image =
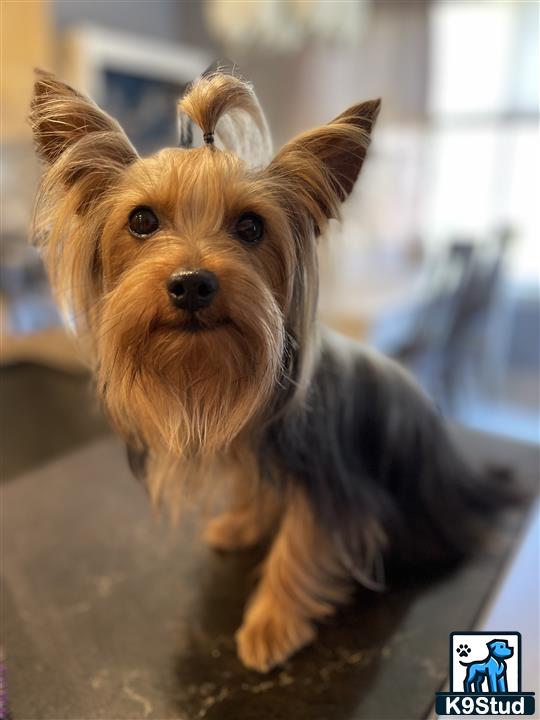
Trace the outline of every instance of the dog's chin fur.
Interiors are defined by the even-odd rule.
[[[97,346],[98,366],[98,386],[108,412],[115,425],[130,443],[143,446],[156,453],[165,453],[178,457],[211,454],[227,448],[264,409],[281,374],[284,331],[282,315],[270,293],[253,275],[236,273],[234,304],[216,315],[210,308],[193,316],[183,312],[174,314],[168,309],[166,296],[152,291],[152,267],[144,266],[135,269],[136,278],[128,275],[105,299]],[[140,292],[149,298],[141,309]]]

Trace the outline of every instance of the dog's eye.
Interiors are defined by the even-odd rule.
[[[260,241],[264,232],[264,224],[261,217],[254,213],[246,213],[241,215],[236,224],[235,231],[236,234],[244,243],[253,245]]]
[[[134,209],[129,216],[129,228],[132,234],[138,237],[145,237],[154,233],[159,227],[159,221],[152,209],[148,207],[141,206]]]

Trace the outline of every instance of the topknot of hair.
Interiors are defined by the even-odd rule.
[[[215,142],[218,147],[236,154],[252,167],[264,167],[272,158],[272,144],[267,122],[251,83],[234,74],[224,72],[219,69],[201,77],[191,85],[178,106],[180,117],[186,116],[201,129],[205,143],[212,146]]]

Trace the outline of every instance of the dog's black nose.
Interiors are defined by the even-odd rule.
[[[171,301],[175,307],[193,312],[194,311],[207,307],[211,304],[219,288],[219,283],[215,274],[208,270],[200,269],[199,270],[185,271],[177,272],[171,275],[167,283],[167,289]]]

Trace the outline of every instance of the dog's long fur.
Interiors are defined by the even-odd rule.
[[[260,169],[234,155],[234,123],[223,133],[221,150],[211,142],[228,115],[242,110],[244,122],[253,122],[266,150],[270,145],[265,122],[251,87],[236,77],[218,72],[202,78],[181,102],[180,112],[201,126],[209,145],[199,148],[165,150],[141,160],[118,124],[89,100],[48,74],[38,75],[31,115],[37,150],[47,166],[37,201],[33,235],[43,252],[55,292],[88,349],[101,398],[113,423],[129,444],[134,467],[144,473],[153,499],[177,504],[181,487],[208,486],[232,478],[236,502],[228,513],[211,521],[206,536],[210,544],[231,550],[257,542],[263,535],[276,535],[238,636],[239,655],[247,665],[263,671],[277,664],[314,637],[316,623],[350,597],[353,579],[369,587],[384,587],[386,566],[425,567],[463,555],[501,503],[501,493],[461,460],[435,410],[409,376],[394,363],[319,326],[316,319],[318,284],[317,239],[352,189],[364,160],[380,104],[377,100],[353,106],[330,123],[297,137]],[[164,288],[168,277],[178,269],[209,268],[219,279],[220,291],[212,305],[197,315],[198,332],[189,331],[182,311],[172,307]],[[136,206],[151,206],[160,218],[159,233],[140,241],[127,232],[127,217]],[[248,210],[264,218],[265,236],[257,247],[244,247],[235,236],[235,220]]]

